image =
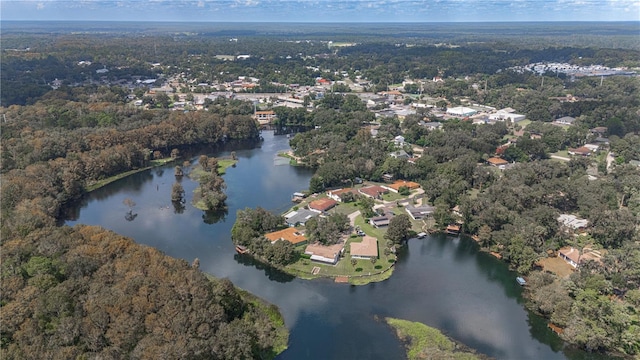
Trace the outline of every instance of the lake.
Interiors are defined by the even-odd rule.
[[[288,137],[264,130],[262,144],[226,145],[208,155],[227,158],[234,150],[239,160],[237,166],[228,169],[225,175],[228,213],[206,214],[190,205],[192,193],[197,184],[185,177],[181,181],[186,192],[187,206],[180,214],[175,212],[170,200],[171,188],[175,180],[173,164],[138,173],[92,192],[71,211],[66,224],[72,225],[77,223],[99,225],[134,239],[139,243],[154,247],[173,257],[191,262],[199,257],[201,269],[216,276],[229,278],[234,284],[278,305],[291,332],[289,348],[278,359],[400,359],[404,357],[403,347],[381,318],[388,316],[424,323],[485,354],[499,359],[595,359],[601,357],[566,347],[558,337],[547,328],[545,320],[527,311],[523,306],[522,289],[515,281],[516,274],[508,270],[507,265],[485,253],[479,252],[475,243],[470,239],[438,236],[410,240],[402,253],[391,278],[383,282],[360,286],[337,284],[327,280],[307,281],[293,278],[235,253],[229,234],[238,209],[259,207],[280,213],[291,206],[291,193],[308,188],[311,170],[289,166],[278,160],[276,153],[288,149]],[[135,218],[131,221],[124,219],[129,209],[123,202],[127,198],[133,200]]]

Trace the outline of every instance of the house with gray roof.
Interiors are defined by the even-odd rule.
[[[428,205],[425,205],[421,206],[413,207],[415,206],[409,206],[405,207],[406,212],[415,220],[419,220],[425,217],[431,216],[435,210],[435,207]]]
[[[308,220],[319,215],[319,213],[306,209],[298,209],[285,214],[284,218],[287,225],[291,227],[299,225],[304,225],[306,222]]]

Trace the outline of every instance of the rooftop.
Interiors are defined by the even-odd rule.
[[[486,161],[492,165],[505,165],[509,162],[501,158],[494,157],[487,159],[488,160]]]
[[[351,242],[351,255],[361,257],[378,257],[378,252],[377,239],[371,236],[365,235],[362,240],[362,242]]]
[[[305,248],[305,254],[312,255],[312,259],[326,262],[335,263],[339,254],[340,254],[344,247],[344,243],[340,242],[340,243],[328,246],[323,245],[318,243],[310,244]]]
[[[565,226],[571,228],[575,230],[586,227],[588,224],[588,220],[579,218],[574,215],[566,214],[561,214],[557,219],[557,221],[561,223]]]
[[[301,231],[295,228],[291,227],[285,229],[265,234],[264,236],[273,243],[274,242],[280,240],[284,240],[288,241],[293,244],[298,244],[307,241],[307,239]]]
[[[298,210],[289,212],[284,216],[288,224],[292,225],[299,224],[297,223],[303,224],[309,219],[314,217],[318,215],[318,213],[307,209],[300,209]]]
[[[332,208],[338,204],[335,200],[328,198],[321,198],[323,199],[318,199],[310,202],[308,205],[310,209],[315,210],[322,212],[326,211]]]
[[[380,186],[375,185],[363,188],[360,189],[360,192],[371,197],[377,198],[380,194],[384,194],[388,192],[388,190]]]
[[[397,180],[393,183],[386,186],[397,191],[402,187],[404,186],[411,190],[414,189],[420,188],[419,184],[415,182],[402,180]]]

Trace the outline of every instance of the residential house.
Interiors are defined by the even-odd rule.
[[[567,229],[573,230],[574,231],[581,230],[585,229],[588,225],[588,220],[579,218],[577,216],[569,214],[561,214],[557,219],[558,222]]]
[[[311,260],[328,264],[335,265],[338,261],[340,256],[344,250],[344,242],[340,242],[340,243],[328,246],[323,245],[318,243],[310,244],[305,248],[305,254],[310,255]]]
[[[377,185],[374,185],[370,186],[359,189],[359,192],[364,195],[372,198],[377,199],[381,198],[381,195],[389,192],[389,190]]]
[[[386,227],[388,226],[392,217],[390,214],[386,214],[388,215],[385,215],[374,217],[369,220],[369,223],[373,226],[377,228]]]
[[[598,263],[602,264],[602,259],[601,261],[602,253],[599,251],[595,250],[588,247],[584,247],[581,255],[579,250],[569,246],[561,248],[558,252],[558,256],[564,260],[573,267],[576,268],[581,264],[587,261],[594,261]]]
[[[314,217],[318,216],[318,213],[307,209],[297,209],[299,210],[292,211],[288,213],[284,216],[286,224],[291,227],[299,225],[305,225],[306,221]]]
[[[398,150],[389,154],[389,156],[390,156],[397,159],[408,159],[411,157],[403,150]]]
[[[497,167],[504,166],[508,164],[508,161],[505,160],[497,157],[494,157],[487,159],[487,163],[493,166]]]
[[[603,136],[607,133],[607,127],[596,127],[591,129],[590,128],[590,132],[595,135],[598,136],[602,137]]]
[[[416,206],[418,207],[410,206],[406,206],[405,209],[408,214],[415,220],[419,220],[432,215],[435,210],[435,207],[428,205],[424,205],[422,206]]]
[[[425,127],[429,130],[431,131],[436,130],[438,130],[442,128],[443,124],[439,122],[427,122],[425,123],[421,123],[421,125]]]
[[[278,241],[287,241],[295,245],[306,244],[307,240],[306,236],[299,230],[294,227],[290,227],[285,229],[265,234],[264,236],[273,244]]]
[[[371,236],[365,235],[362,240],[362,242],[351,242],[350,247],[350,252],[351,258],[360,259],[370,259],[378,257],[378,248],[377,239]]]
[[[555,120],[554,122],[555,124],[566,125],[573,125],[576,119],[572,117],[569,116],[565,116]]]
[[[590,151],[595,153],[596,152],[599,150],[600,146],[596,144],[585,144],[584,147],[590,150]]]
[[[393,183],[388,185],[383,186],[383,187],[388,189],[393,192],[398,193],[400,188],[404,186],[405,187],[406,187],[410,190],[412,190],[420,188],[420,184],[419,184],[415,182],[402,180],[397,180]]]
[[[591,154],[591,150],[588,148],[584,146],[582,147],[581,147],[573,149],[568,149],[568,153],[571,155],[590,156]]]
[[[267,111],[256,111],[254,115],[254,117],[258,122],[259,124],[263,125],[268,124],[275,120],[277,116],[273,110],[269,110]]]
[[[394,142],[396,146],[404,146],[405,140],[405,138],[401,135],[399,135],[394,138]]]
[[[323,213],[336,206],[337,205],[337,201],[333,199],[329,198],[322,198],[310,202],[308,205],[309,209],[316,212],[321,213]]]
[[[342,202],[342,197],[344,194],[351,193],[356,194],[359,192],[355,189],[351,188],[346,188],[342,189],[339,189],[327,191],[327,196],[332,199],[338,202]]]

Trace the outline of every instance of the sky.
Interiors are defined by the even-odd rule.
[[[262,0],[0,0],[0,20],[57,20],[96,21],[192,21],[215,22],[501,22],[524,21],[640,21],[640,0],[422,0]]]

